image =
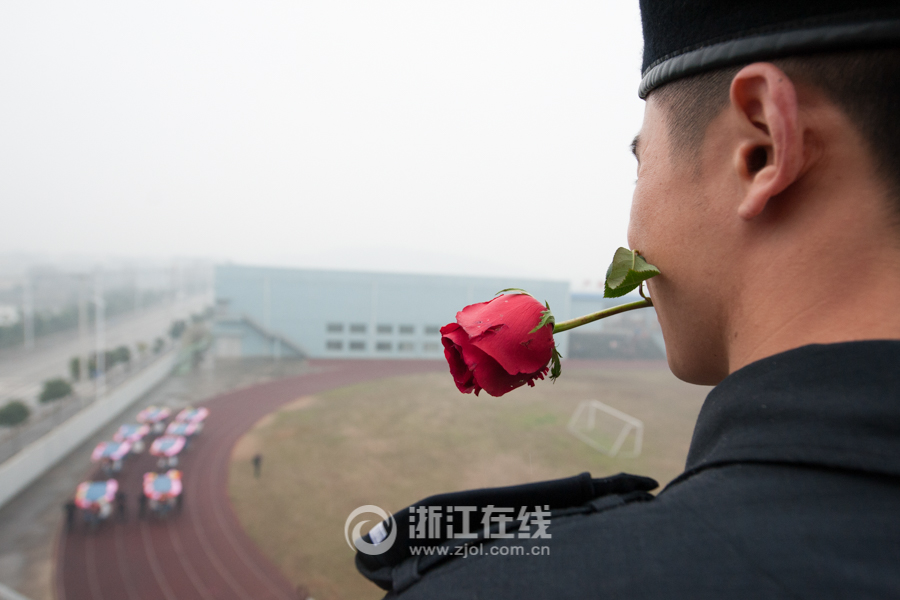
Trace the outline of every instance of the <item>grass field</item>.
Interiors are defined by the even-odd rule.
[[[537,387],[517,390],[503,398],[459,394],[448,374],[406,376],[342,388],[314,397],[301,398],[259,422],[234,448],[228,489],[237,514],[251,536],[292,582],[307,588],[316,600],[379,599],[384,593],[359,575],[343,534],[345,519],[358,505],[373,504],[393,512],[429,495],[455,490],[508,485],[591,472],[596,478],[624,471],[651,476],[664,485],[681,471],[698,411],[708,389],[680,383],[666,370],[595,369],[568,369],[556,383],[539,382]],[[571,435],[565,427],[581,400],[596,399],[642,420],[645,425],[643,452],[639,459],[609,458]],[[259,451],[264,457],[261,479],[254,480],[250,458]]]

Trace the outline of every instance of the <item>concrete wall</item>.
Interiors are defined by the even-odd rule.
[[[176,350],[170,350],[167,354],[123,384],[72,417],[46,435],[28,445],[15,455],[0,465],[0,508],[63,458],[111,421],[142,396],[165,379],[172,370],[178,354]]]
[[[558,321],[570,317],[569,283],[562,281],[501,278],[328,271],[224,265],[215,268],[215,288],[218,307],[234,317],[245,315],[260,324],[263,329],[276,333],[300,347],[312,357],[437,358],[444,357],[438,328],[455,320],[456,313],[468,304],[490,300],[501,289],[513,287],[524,288],[542,302],[548,301]],[[568,334],[560,334],[556,341],[564,356],[567,350]],[[248,344],[247,351],[262,351]],[[233,333],[223,330],[216,335]]]

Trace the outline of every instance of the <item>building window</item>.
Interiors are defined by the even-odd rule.
[[[411,335],[415,333],[415,327],[412,325],[400,325],[398,329],[400,334],[405,335]]]
[[[426,352],[438,352],[441,348],[441,344],[435,343],[425,343],[423,346],[423,350]]]
[[[401,352],[412,352],[414,349],[414,344],[410,342],[400,342],[398,345],[398,350]]]
[[[354,351],[364,351],[366,346],[365,341],[351,341],[349,344],[349,350]]]
[[[332,351],[339,351],[343,349],[343,342],[339,340],[326,340],[326,349]]]
[[[366,324],[360,323],[350,324],[349,330],[350,332],[356,334],[366,333]]]
[[[326,331],[329,333],[341,333],[344,331],[344,327],[343,323],[328,323],[326,326]]]
[[[376,350],[379,351],[391,351],[392,347],[392,346],[391,342],[378,341],[376,345]]]
[[[393,326],[389,324],[378,324],[377,327],[377,334],[392,334],[393,330]]]
[[[425,335],[439,335],[440,333],[440,327],[438,326],[426,326],[424,329]]]

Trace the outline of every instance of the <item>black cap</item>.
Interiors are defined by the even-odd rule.
[[[891,0],[640,0],[644,42],[642,73],[639,95],[643,100],[654,89],[676,79],[724,67],[756,61],[817,52],[900,46],[900,1]]]

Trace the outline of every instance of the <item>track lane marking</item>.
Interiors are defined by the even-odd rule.
[[[121,578],[124,584],[126,594],[130,600],[141,600],[141,597],[134,588],[132,576],[129,567],[125,558],[125,549],[122,537],[123,536],[121,527],[115,527],[115,539],[116,555]]]
[[[275,597],[285,600],[292,600],[266,573],[262,571],[256,563],[246,552],[244,548],[236,539],[232,530],[233,524],[237,521],[236,517],[230,522],[224,517],[220,503],[213,501],[213,512],[221,530],[239,558],[253,573],[258,579],[272,591]],[[212,469],[208,469],[210,488],[227,499],[227,470],[230,460],[216,460]],[[238,427],[233,427],[228,433],[235,431]],[[237,431],[237,438],[240,438],[240,431]],[[231,453],[221,455],[230,457]]]
[[[215,600],[208,592],[202,580],[194,569],[186,553],[185,552],[176,527],[167,527],[172,545],[193,586],[204,600]]]
[[[149,536],[148,527],[145,521],[140,521],[140,528],[145,550],[151,570],[160,588],[167,600],[178,600],[178,598],[170,588],[156,556],[153,547],[152,541]]]
[[[96,560],[94,542],[94,537],[95,531],[86,531],[85,552],[85,569],[88,581],[88,586],[92,597],[96,600],[103,600],[103,596],[101,590],[96,570]]]
[[[222,564],[214,549],[211,545],[202,528],[197,513],[196,502],[188,502],[191,523],[205,554],[224,581],[241,598],[245,600],[255,600],[231,575],[227,568]]]
[[[64,577],[65,570],[58,567],[64,560],[66,548],[66,538],[71,532],[67,524],[63,524],[58,531],[58,535],[54,559],[56,600],[66,600]]]

